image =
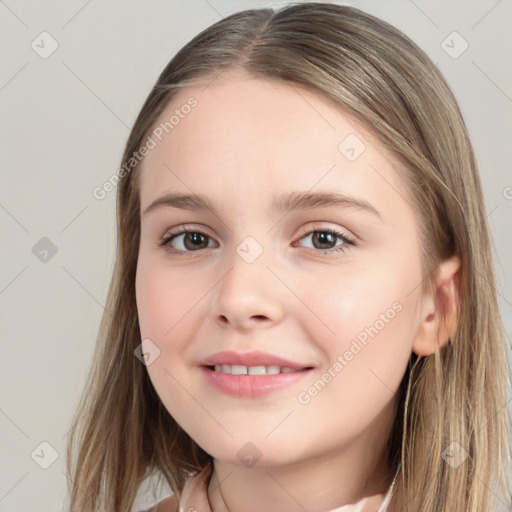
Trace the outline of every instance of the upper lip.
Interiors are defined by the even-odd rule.
[[[311,368],[311,365],[303,364],[282,358],[269,353],[258,351],[253,351],[244,353],[232,351],[223,351],[214,354],[204,359],[200,362],[200,366],[213,366],[219,364],[239,365],[248,366],[268,366],[275,365],[281,367],[289,367],[293,369],[298,369]]]

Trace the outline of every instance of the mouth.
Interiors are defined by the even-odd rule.
[[[213,365],[208,365],[204,367],[219,373],[234,375],[269,375],[286,374],[304,371],[305,370],[309,370],[313,368],[312,366],[301,368],[293,368],[289,366],[269,365],[262,365],[250,366],[242,365],[220,364]]]
[[[269,366],[248,367],[240,365],[220,365],[220,372],[211,366],[203,366],[199,368],[208,384],[214,390],[234,397],[255,399],[278,391],[291,388],[315,370],[311,367],[307,367],[300,369],[293,369],[285,367]],[[252,373],[256,371],[261,373]]]
[[[315,367],[311,365],[305,365],[267,353],[260,352],[240,353],[232,351],[226,351],[215,354],[200,362],[199,367],[207,383],[215,390],[231,396],[243,398],[257,398],[293,386],[314,371]]]

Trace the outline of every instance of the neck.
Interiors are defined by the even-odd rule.
[[[349,504],[354,504],[366,497],[378,494],[385,494],[391,483],[392,475],[387,461],[386,444],[390,434],[394,415],[391,407],[383,412],[368,428],[349,444],[337,450],[287,464],[247,467],[215,459],[208,492],[213,511],[244,512],[276,511],[285,512],[295,512],[302,509],[311,512],[325,512]]]

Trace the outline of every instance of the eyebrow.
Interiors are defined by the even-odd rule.
[[[365,200],[348,196],[344,194],[332,192],[292,192],[274,197],[272,205],[272,210],[279,213],[303,209],[307,210],[333,206],[354,208],[371,213],[377,217],[380,221],[383,221],[382,215],[370,203]],[[206,196],[198,194],[169,193],[155,200],[144,210],[143,216],[158,208],[165,207],[171,207],[194,211],[206,211],[216,215],[219,213],[220,208]]]

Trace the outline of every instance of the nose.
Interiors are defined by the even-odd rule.
[[[212,291],[214,299],[213,304],[213,311],[215,322],[222,328],[232,328],[244,333],[256,328],[268,328],[281,322],[285,312],[284,300],[286,288],[267,265],[268,261],[262,253],[254,262],[245,258],[234,250],[232,255],[226,261],[227,270],[220,282]]]

